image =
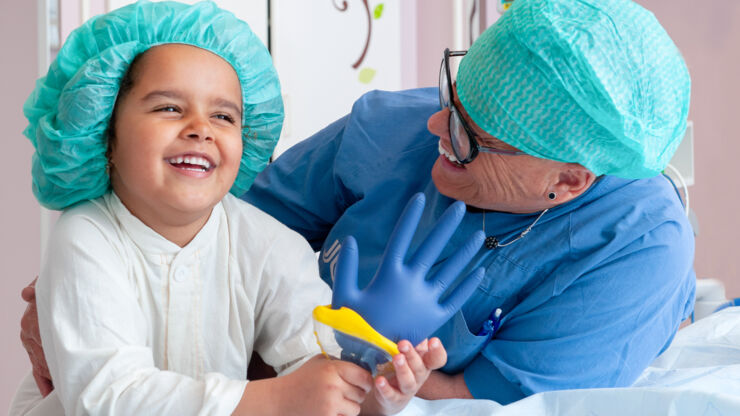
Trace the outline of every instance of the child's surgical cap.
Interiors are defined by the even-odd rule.
[[[280,134],[283,117],[283,108],[278,79],[268,51],[246,23],[211,2],[203,2],[192,6],[174,2],[155,2],[142,1],[91,19],[71,33],[44,77],[40,79],[24,106],[24,113],[30,123],[24,132],[36,148],[32,162],[33,192],[42,205],[51,209],[62,209],[83,200],[99,197],[109,189],[109,178],[106,172],[108,142],[107,131],[122,78],[136,56],[156,45],[175,43],[192,45],[216,54],[232,65],[239,79],[242,91],[243,152],[238,175],[230,192],[241,196],[251,185],[254,178],[266,165]]]
[[[564,162],[579,163],[598,175],[606,174],[629,178],[653,177],[665,168],[683,137],[689,109],[690,87],[689,73],[679,51],[652,13],[628,0],[516,0],[510,9],[475,42],[461,62],[457,80],[457,89],[461,103],[474,122],[491,135],[534,156]]]

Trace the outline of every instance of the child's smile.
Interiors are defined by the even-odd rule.
[[[204,154],[190,153],[186,153],[175,156],[165,158],[165,161],[181,173],[186,175],[198,177],[205,177],[205,175],[210,173],[216,166],[209,156]]]

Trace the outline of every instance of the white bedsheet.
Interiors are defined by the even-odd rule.
[[[706,415],[719,416],[740,415],[740,306],[723,310],[699,321],[679,331],[672,345],[646,370],[632,387],[617,389],[595,389],[548,392],[538,394],[506,406],[487,400],[448,400],[428,401],[415,398],[401,414],[405,416],[428,415],[486,415],[503,416],[526,415],[581,415],[600,416],[623,415],[651,415],[688,416]],[[11,407],[10,415],[60,415],[61,406],[54,406],[58,401],[53,394],[39,402],[32,378],[28,377],[22,385]]]
[[[483,400],[452,400],[428,401],[414,399],[401,415],[407,416],[436,414],[441,415],[488,415],[503,416],[526,415],[579,415],[602,416],[620,415],[721,416],[740,415],[740,306],[722,310],[680,330],[671,345],[640,377],[632,387],[616,389],[594,389],[559,391],[540,393],[506,406]]]

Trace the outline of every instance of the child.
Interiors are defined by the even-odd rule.
[[[31,123],[25,132],[36,148],[33,163],[33,191],[41,203],[49,208],[65,210],[55,227],[37,286],[38,310],[44,350],[57,394],[67,414],[346,414],[399,412],[434,369],[444,364],[444,348],[437,342],[420,344],[417,351],[404,340],[394,361],[397,378],[389,384],[382,376],[375,380],[360,366],[319,356],[310,318],[314,306],[331,302],[329,289],[318,278],[314,254],[304,239],[262,212],[231,195],[243,193],[267,161],[278,138],[283,115],[278,81],[268,53],[246,24],[208,2],[191,6],[170,2],[140,2],[91,20],[71,34],[45,78],[40,79],[24,110]],[[284,377],[247,382],[245,369],[254,350]]]

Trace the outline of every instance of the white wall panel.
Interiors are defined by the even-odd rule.
[[[366,9],[363,1],[356,0],[340,1],[323,0],[319,1],[287,0],[277,0],[272,2],[272,48],[273,56],[281,81],[286,107],[286,118],[281,139],[276,150],[276,155],[350,111],[352,103],[365,92],[375,89],[396,90],[401,89],[402,67],[401,63],[402,43],[401,35],[402,31],[401,0],[382,2],[382,11],[377,19],[374,12],[380,3],[370,3]],[[370,15],[370,39],[363,61],[353,68],[362,54],[368,37],[368,11]],[[344,4],[348,7],[343,11],[339,10]]]

